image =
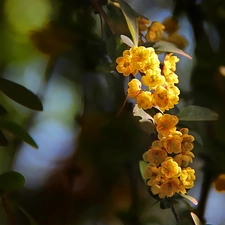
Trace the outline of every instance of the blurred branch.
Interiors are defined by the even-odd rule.
[[[1,198],[5,212],[7,213],[9,221],[9,225],[14,225],[16,224],[13,217],[11,209],[10,209],[7,197],[4,195],[2,195]]]

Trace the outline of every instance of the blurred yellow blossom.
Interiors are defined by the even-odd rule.
[[[155,21],[153,21],[149,27],[148,26],[147,32],[145,36],[147,42],[156,42],[160,40],[164,32],[165,26],[159,22]]]
[[[216,190],[216,191],[221,192],[225,192],[225,174],[221,174],[213,181],[214,187]]]
[[[194,185],[194,181],[196,177],[195,176],[195,170],[190,167],[188,167],[183,169],[182,170],[182,171],[180,175],[180,179],[182,182],[185,188],[189,189],[193,187]]]

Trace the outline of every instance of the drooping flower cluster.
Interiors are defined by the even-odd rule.
[[[139,70],[142,76],[141,81],[135,78],[131,80],[128,84],[128,96],[135,99],[139,107],[139,108],[148,109],[157,106],[163,111],[173,108],[175,104],[178,104],[180,91],[177,86],[174,85],[178,83],[178,77],[175,73],[176,67],[176,63],[180,60],[176,57],[171,54],[167,54],[165,58],[164,63],[162,70],[160,68],[160,62],[157,55],[152,47],[146,48],[143,46],[136,47],[134,46],[129,50],[125,50],[122,57],[118,57],[116,61],[118,65],[116,67],[117,71],[125,76],[129,76],[131,74],[135,77]],[[143,89],[142,86],[146,86]]]
[[[180,193],[185,194],[187,190],[194,186],[195,174],[195,170],[187,165],[193,161],[194,154],[192,153],[194,137],[188,134],[188,128],[183,128],[178,130],[176,126],[179,121],[177,117],[173,115],[157,113],[154,117],[154,120],[156,125],[156,129],[158,133],[158,139],[153,142],[149,150],[143,154],[144,161],[148,162],[145,173],[145,176],[147,180],[147,185],[151,187],[151,192],[155,195],[159,194],[157,195],[161,198],[170,197],[176,193]]]

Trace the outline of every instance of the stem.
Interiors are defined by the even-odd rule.
[[[116,117],[118,117],[121,113],[127,101],[128,97],[126,94],[126,97],[119,111],[120,112],[118,112]]]
[[[175,209],[172,203],[171,204],[171,209],[174,216],[177,222],[179,222],[180,219],[176,211],[175,210]]]
[[[12,215],[12,212],[9,206],[8,200],[4,194],[2,197],[1,195],[1,198],[5,212],[6,212],[9,220],[9,225],[14,225],[16,224]]]

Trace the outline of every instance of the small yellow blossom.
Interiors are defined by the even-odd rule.
[[[166,136],[171,133],[175,131],[176,129],[176,125],[177,125],[179,121],[177,117],[173,115],[167,114],[162,115],[161,113],[157,113],[154,117],[154,120],[156,124],[156,128],[158,132],[164,136]]]
[[[182,152],[181,154],[177,154],[174,158],[174,159],[178,164],[178,165],[183,167],[187,167],[190,162],[191,164],[193,160],[191,159],[195,157],[193,153],[190,151],[186,151],[188,152]]]
[[[141,85],[142,85],[140,81],[137,79],[132,79],[128,84],[128,95],[130,98],[134,98],[140,93],[141,89]]]
[[[151,23],[151,24],[148,28],[147,32],[145,36],[147,42],[156,42],[160,40],[164,32],[165,26],[159,22],[155,21]]]
[[[139,70],[143,69],[146,63],[149,59],[151,54],[151,49],[149,48],[145,48],[144,46],[140,46],[138,47],[134,46],[130,49],[130,53],[132,57],[132,65],[134,65],[134,67],[138,70]]]
[[[125,50],[122,57],[118,57],[116,60],[116,62],[118,65],[116,66],[116,70],[120,73],[121,73],[125,76],[129,76],[131,74],[136,75],[138,71],[134,66],[132,63],[131,59],[132,59],[129,51],[127,50]]]
[[[214,181],[213,183],[216,190],[216,191],[221,192],[225,192],[225,174],[220,174]]]
[[[155,185],[153,184],[158,184],[161,178],[160,171],[160,169],[156,167],[156,165],[152,163],[149,163],[147,167],[146,168],[145,174],[144,175],[146,179],[148,179],[147,185],[150,186]]]
[[[144,92],[140,92],[136,97],[136,101],[138,105],[139,108],[143,108],[144,110],[152,108],[152,103],[153,105],[152,101],[153,97],[152,99],[152,93],[148,91],[142,91]]]
[[[165,77],[161,75],[161,69],[159,68],[154,69],[156,70],[152,70],[150,69],[146,71],[145,76],[142,76],[142,80],[141,80],[144,85],[149,87],[149,89],[155,88],[156,86],[160,86],[165,83]]]
[[[176,177],[180,176],[181,171],[181,167],[177,164],[172,157],[167,157],[163,163],[161,165],[161,172],[165,177],[170,178]]]
[[[167,153],[164,149],[157,147],[153,147],[155,148],[150,148],[148,151],[143,154],[143,159],[148,162],[153,163],[157,166],[159,166],[167,157]]]
[[[176,193],[179,192],[180,188],[180,180],[176,177],[171,177],[173,178],[169,178],[165,179],[164,183],[161,185],[160,192],[158,193],[160,198],[171,197]]]
[[[189,130],[187,128],[183,128],[179,131],[183,134],[182,137],[183,139],[181,145],[182,143],[182,151],[185,152],[191,151],[194,147],[193,142],[195,139],[193,136],[188,134]]]
[[[153,94],[154,101],[155,105],[159,107],[163,112],[165,108],[167,108],[169,101],[168,96],[168,92],[166,88],[162,86],[157,86]]]
[[[193,187],[194,185],[194,181],[196,177],[195,176],[195,170],[190,167],[188,167],[183,169],[182,170],[182,171],[180,175],[180,179],[182,182],[185,188],[189,189]]]
[[[164,61],[163,72],[165,73],[169,73],[167,71],[166,70],[171,70],[169,71],[175,72],[176,70],[176,63],[179,62],[179,58],[175,56],[171,55],[174,53],[170,53],[171,54],[167,54],[165,57]],[[166,71],[166,72],[164,72],[164,70]]]
[[[173,131],[175,132],[172,132],[168,135],[167,136],[162,138],[161,141],[163,144],[163,146],[169,154],[175,153],[176,154],[181,153],[181,147],[182,137],[182,133],[178,131]]]

